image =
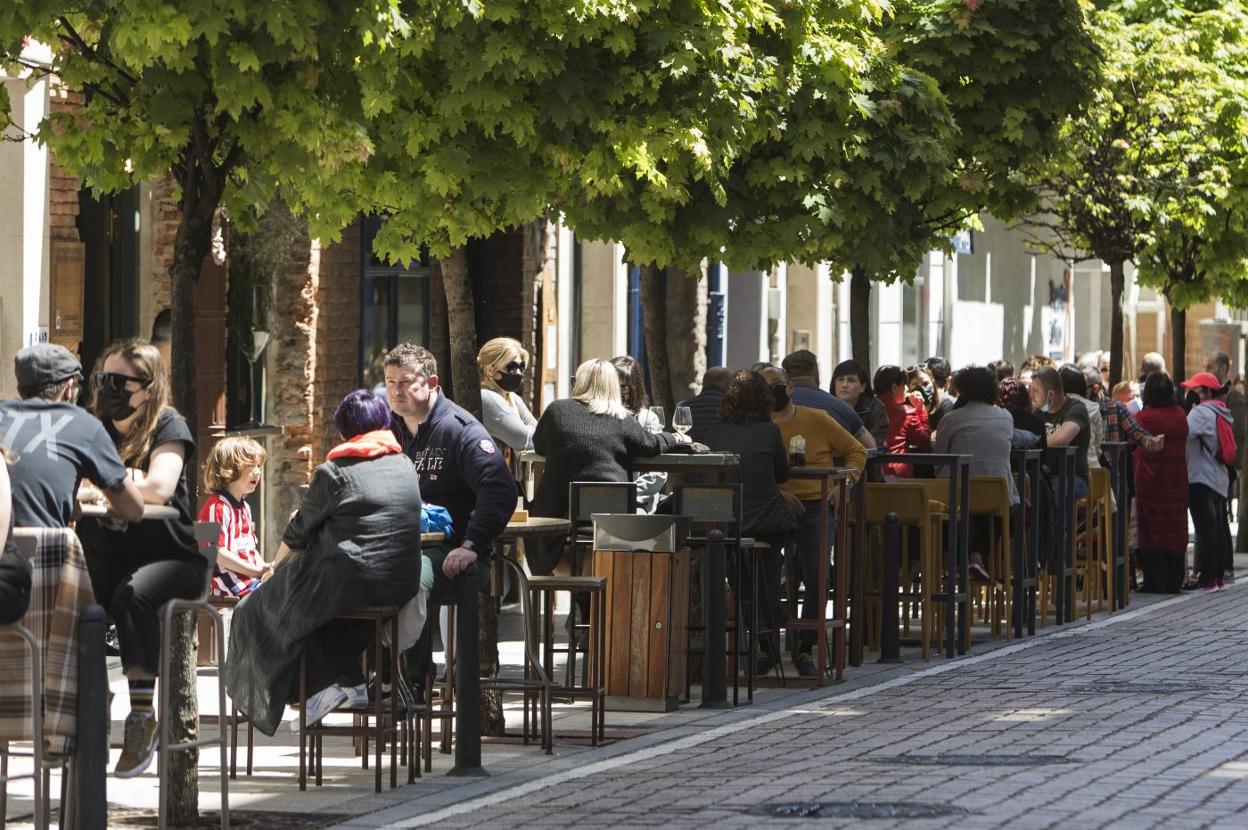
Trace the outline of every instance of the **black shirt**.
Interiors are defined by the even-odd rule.
[[[1045,415],[1049,436],[1062,425],[1068,422],[1077,423],[1079,430],[1077,437],[1069,445],[1078,448],[1075,472],[1077,476],[1086,480],[1089,474],[1088,467],[1088,452],[1091,436],[1090,420],[1087,408],[1082,399],[1068,396],[1060,408]]]
[[[706,443],[712,450],[737,454],[740,458],[740,481],[743,486],[742,501],[742,534],[771,540],[785,536],[796,528],[796,521],[777,485],[789,479],[788,455],[779,427],[771,421],[751,424],[720,423],[708,431]]]
[[[167,443],[182,443],[186,452],[181,475],[169,505],[178,511],[178,519],[148,520],[133,523],[111,520],[84,519],[78,523],[78,532],[88,555],[112,555],[157,560],[199,556],[194,536],[194,514],[190,498],[189,476],[195,468],[193,436],[184,418],[172,408],[166,408],[159,417],[150,447],[154,449]],[[119,436],[109,422],[104,427],[115,442]],[[137,468],[146,473],[150,463],[150,453]]]
[[[0,442],[17,458],[9,467],[12,492],[14,522],[17,527],[64,528],[70,523],[75,507],[78,486],[84,478],[106,491],[115,487],[126,477],[126,470],[103,424],[86,410],[69,403],[30,399],[0,402]]]
[[[707,430],[720,423],[718,410],[723,396],[722,390],[713,387],[705,389],[698,395],[692,398],[679,402],[677,406],[688,406],[691,412],[692,424],[689,436],[692,440],[702,443],[706,443]]]

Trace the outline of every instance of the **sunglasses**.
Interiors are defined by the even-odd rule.
[[[505,365],[504,368],[506,372],[511,373],[523,372],[526,367],[525,363],[518,361],[513,361]]]
[[[119,373],[95,372],[92,377],[96,388],[116,392],[125,392],[127,382],[133,382],[140,384],[140,391],[151,385],[152,379],[131,376]]]

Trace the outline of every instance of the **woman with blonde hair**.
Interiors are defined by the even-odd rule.
[[[537,422],[519,393],[529,361],[529,354],[516,339],[506,337],[490,339],[481,348],[477,356],[482,408],[482,423],[492,437],[506,448],[504,453],[519,452],[531,448],[533,432]]]
[[[139,339],[114,343],[103,354],[92,377],[94,414],[100,418],[136,483],[145,504],[172,506],[177,518],[130,523],[107,519],[83,519],[78,525],[95,596],[108,610],[118,629],[123,670],[128,680],[131,712],[126,719],[123,750],[114,773],[120,777],[136,777],[148,767],[155,749],[156,727],[152,704],[160,652],[159,609],[171,598],[193,599],[204,592],[207,562],[198,550],[193,531],[194,516],[189,478],[195,446],[192,433],[184,418],[169,405],[168,375],[157,348]]]
[[[682,442],[682,438],[668,433],[651,433],[633,417],[622,401],[618,374],[615,366],[607,360],[591,359],[577,368],[571,397],[551,403],[539,420],[533,438],[534,449],[546,458],[545,469],[530,511],[535,516],[567,518],[569,485],[572,481],[623,482],[632,480],[629,471],[633,458],[655,456]],[[533,545],[525,550],[533,574],[548,575],[560,564],[563,553],[560,547],[543,548]]]

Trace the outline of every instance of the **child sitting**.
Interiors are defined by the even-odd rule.
[[[261,469],[267,458],[267,452],[253,439],[245,437],[230,437],[222,440],[214,446],[204,466],[204,485],[212,491],[200,510],[198,520],[216,522],[222,527],[218,539],[217,564],[212,582],[215,595],[243,597],[253,592],[268,578],[273,566],[263,561],[259,553],[250,505],[243,500],[255,491],[260,481]]]

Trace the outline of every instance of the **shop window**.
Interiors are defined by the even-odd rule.
[[[430,262],[427,255],[405,267],[389,265],[373,253],[373,242],[383,218],[370,216],[363,219],[360,342],[360,375],[362,388],[376,388],[384,385],[383,361],[386,353],[401,341],[427,345],[429,326],[429,290]]]

